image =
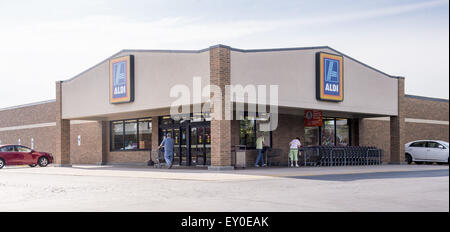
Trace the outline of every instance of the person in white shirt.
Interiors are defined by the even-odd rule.
[[[291,167],[293,167],[294,166],[294,162],[295,160],[295,165],[296,167],[300,167],[298,165],[298,155],[299,149],[301,146],[300,138],[298,137],[297,137],[294,139],[289,143],[290,147],[289,157],[291,162]]]

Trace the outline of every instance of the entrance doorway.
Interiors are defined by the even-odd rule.
[[[195,121],[191,120],[174,120],[169,117],[171,116],[164,116],[159,118],[160,122],[159,131],[159,142],[160,144],[168,133],[172,134],[174,141],[174,158],[173,162],[175,165],[188,166],[207,166],[211,164],[211,135],[210,122],[205,120],[199,121],[197,118]]]

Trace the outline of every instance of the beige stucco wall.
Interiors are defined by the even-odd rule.
[[[332,111],[381,115],[397,115],[397,80],[367,67],[347,57],[344,57],[344,101],[339,103],[320,101],[316,100],[315,88],[315,52],[322,51],[335,54],[330,48],[316,49],[277,51],[251,52],[231,51],[231,85],[239,84],[244,86],[250,84],[279,85],[279,106]],[[63,91],[63,118],[70,119],[98,119],[103,120],[112,114],[142,111],[162,108],[170,106],[176,99],[170,97],[170,88],[178,84],[187,85],[192,91],[192,77],[201,77],[203,86],[208,85],[210,72],[209,57],[209,51],[199,52],[182,52],[126,51],[114,56],[117,57],[131,54],[135,55],[135,99],[134,103],[116,104],[109,104],[109,61],[105,61],[73,79],[64,81],[62,85]]]
[[[116,113],[131,112],[160,108],[169,106],[176,98],[170,98],[170,89],[175,85],[182,84],[188,86],[192,90],[193,77],[201,77],[203,86],[209,85],[210,66],[209,65],[209,51],[199,53],[183,52],[156,52],[136,51],[134,52],[122,52],[114,57],[118,57],[131,54],[134,55],[135,69],[135,99],[133,103],[115,104],[109,104],[109,61],[105,61],[85,72],[75,78],[62,83],[62,116],[66,119],[82,118],[99,116]]]
[[[249,52],[231,51],[231,85],[240,84],[244,86],[251,84],[279,85],[279,105],[282,106],[335,111],[387,115],[397,115],[397,79],[389,77],[381,73],[377,72],[344,56],[344,101],[339,103],[327,102],[316,100],[316,93],[315,56],[316,52],[321,51],[337,54],[329,49],[311,49],[309,50],[271,51],[257,52]]]

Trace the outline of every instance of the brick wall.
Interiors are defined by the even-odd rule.
[[[231,106],[230,102],[226,102],[224,95],[226,85],[230,85],[230,48],[219,46],[210,49],[210,84],[218,86],[221,89],[222,93],[221,99],[215,99],[213,92],[211,95],[213,106],[221,102],[222,116],[222,120],[211,120],[211,166],[231,166],[232,162],[231,149],[231,120],[225,120],[225,113]],[[212,106],[211,111],[214,115],[215,114],[214,110]]]
[[[51,122],[55,122],[56,112],[56,101],[50,101],[42,103],[34,104],[30,104],[29,106],[19,107],[21,106],[15,107],[10,109],[0,110],[0,128],[6,127],[21,126],[33,124],[47,123]]]
[[[71,155],[70,153],[71,163],[74,164],[99,164],[103,162],[102,155],[102,129],[100,123],[94,122],[89,122],[91,123],[72,124],[70,130],[71,145],[70,149]],[[80,146],[78,146],[78,136],[81,136],[81,141]]]
[[[390,126],[389,121],[374,120],[364,119],[360,119],[359,122],[359,146],[374,146],[383,150],[383,162],[387,163],[390,159]]]
[[[0,128],[8,128],[20,126],[35,126],[44,123],[51,125],[42,127],[23,129],[17,129],[0,131],[0,140],[2,144],[17,144],[20,138],[21,144],[26,146],[31,147],[31,140],[33,137],[34,145],[34,150],[39,151],[48,152],[55,155],[56,151],[56,125],[55,121],[56,117],[56,102],[52,101],[22,107],[0,110]],[[85,123],[72,123],[70,126],[70,163],[75,164],[97,164],[102,161],[102,151],[101,128],[97,122]],[[78,135],[81,135],[81,146],[78,146]]]
[[[29,129],[18,130],[6,131],[0,131],[0,139],[3,144],[17,144],[19,138],[21,141],[21,145],[27,146],[31,148],[31,138],[35,139],[34,140],[34,150],[39,151],[47,152],[53,154],[55,153],[55,146],[54,142],[56,133],[55,132],[55,126],[48,126],[50,127],[45,127]]]
[[[31,137],[34,141],[34,150],[48,152],[54,154],[55,152],[55,125],[54,127],[55,119],[55,102],[51,101],[27,106],[0,110],[0,128],[11,128],[8,130],[4,130],[0,131],[0,140],[2,144],[17,144],[19,139],[21,140],[21,144],[27,146],[31,147]],[[52,125],[54,126],[48,126],[25,129],[15,129],[10,127],[25,126],[32,126],[38,124],[43,124],[43,123]]]
[[[298,115],[294,115],[280,114],[278,121],[278,126],[272,133],[272,148],[279,149],[279,157],[274,158],[273,162],[279,163],[283,165],[287,163],[289,148],[289,142],[296,137],[300,137],[302,142],[304,141],[304,121],[303,116]],[[234,119],[231,124],[232,131],[231,142],[232,146],[240,144],[240,121]],[[246,155],[246,161],[247,165],[251,167],[255,162],[258,154],[256,150],[247,150]]]
[[[272,132],[272,136],[273,148],[277,149],[281,149],[280,159],[279,161],[282,165],[287,164],[288,158],[289,146],[289,142],[296,137],[300,137],[301,142],[304,143],[304,120],[303,116],[297,115],[292,115],[280,114],[279,116],[278,125],[277,129]]]
[[[425,139],[440,140],[449,141],[449,125],[425,123],[408,122],[408,119],[420,119],[446,121],[448,124],[449,116],[449,105],[448,101],[435,100],[431,99],[421,99],[408,97],[404,97],[402,102],[405,120],[403,134],[403,138],[401,144],[403,145],[411,141]],[[383,162],[387,163],[391,161],[391,154],[390,140],[391,136],[390,127],[390,121],[383,118],[376,120],[363,119],[359,121],[359,143],[363,146],[375,146],[382,149],[384,155]],[[399,161],[403,163],[404,155],[404,150],[399,159]]]
[[[412,118],[423,119],[436,120],[449,121],[449,101],[437,101],[422,99],[414,98],[406,96],[404,99],[404,108],[407,118]]]
[[[408,142],[416,140],[430,139],[434,140],[438,140],[449,141],[449,126],[444,125],[428,124],[407,122],[405,130],[406,130],[405,140]]]

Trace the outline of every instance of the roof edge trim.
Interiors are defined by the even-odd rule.
[[[447,102],[448,104],[449,100],[450,99],[436,98],[432,97],[428,97],[416,95],[410,95],[406,94],[403,96],[410,98],[418,99],[423,100],[434,101],[443,102]]]
[[[13,106],[2,108],[0,108],[0,111],[4,111],[9,110],[23,108],[38,105],[45,104],[49,103],[56,102],[56,99],[50,99],[52,100],[47,100],[41,101],[30,103],[24,104]]]

